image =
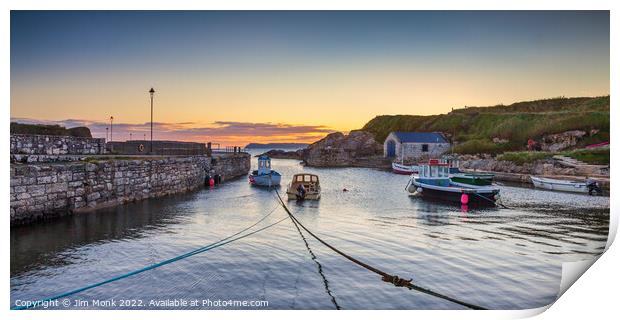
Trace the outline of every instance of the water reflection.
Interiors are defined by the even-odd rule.
[[[502,200],[510,209],[469,207],[428,201],[410,196],[403,190],[408,178],[382,171],[359,168],[324,169],[303,167],[293,160],[274,160],[272,167],[282,173],[284,183],[294,174],[302,171],[317,174],[321,177],[322,196],[320,201],[286,202],[304,225],[331,244],[361,260],[404,277],[413,277],[416,283],[452,296],[467,297],[468,302],[491,308],[535,308],[555,300],[559,286],[562,262],[593,258],[604,250],[609,226],[609,198],[553,193],[512,186],[501,186]],[[135,203],[38,225],[11,229],[11,299],[33,299],[52,295],[133,270],[184,253],[232,234],[260,219],[277,206],[274,193],[266,189],[251,187],[245,177],[216,187],[188,194]],[[185,260],[80,294],[80,298],[199,299],[267,299],[271,309],[333,309],[337,306],[346,309],[450,309],[459,307],[448,302],[388,285],[325,248],[312,238],[302,239],[293,224],[285,222],[257,235]],[[286,216],[280,208],[263,223],[268,224]]]
[[[180,211],[170,204],[171,201],[176,202],[191,201],[196,195],[189,194],[168,197],[161,199],[151,199],[116,207],[103,209],[90,213],[85,213],[27,226],[20,226],[11,228],[11,273],[12,277],[36,268],[72,263],[71,256],[55,256],[60,252],[73,248],[90,245],[102,241],[125,241],[147,236],[151,233],[163,230],[174,224],[187,222],[192,212]]]

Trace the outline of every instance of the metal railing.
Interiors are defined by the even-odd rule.
[[[221,147],[219,143],[214,143],[211,142],[207,143],[207,149],[211,149],[211,152],[218,153],[238,153],[247,152],[247,149],[237,146],[229,146]],[[218,147],[213,147],[213,146],[217,146]]]

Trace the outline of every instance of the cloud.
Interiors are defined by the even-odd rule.
[[[194,122],[185,122],[173,123],[153,122],[154,140],[172,140],[206,142],[214,142],[226,145],[236,144],[240,145],[252,142],[313,142],[332,132],[337,131],[323,125],[296,125],[281,123],[265,123],[222,121],[218,121],[205,125]],[[106,128],[110,128],[110,123],[78,119],[69,119],[57,121],[31,119],[27,118],[10,118],[14,122],[26,123],[57,124],[68,128],[80,126],[89,127],[94,137],[106,137]],[[113,140],[128,140],[131,132],[132,139],[150,139],[150,122],[144,123],[113,123]]]

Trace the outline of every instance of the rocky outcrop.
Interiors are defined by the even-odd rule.
[[[291,159],[302,160],[303,156],[303,149],[298,150],[294,151],[287,151],[276,149],[278,150],[270,150],[262,154],[255,156],[258,157],[264,155],[265,155],[271,158],[278,159]]]
[[[555,134],[551,134],[543,136],[540,144],[541,150],[554,152],[564,150],[569,148],[575,146],[582,137],[586,135],[586,132],[581,130],[573,130]]]
[[[324,138],[308,146],[303,153],[303,159],[306,164],[310,166],[325,167],[345,167],[349,166],[372,167],[382,167],[389,166],[389,161],[383,158],[383,146],[376,141],[370,132],[362,131],[353,131],[348,135],[338,132],[329,134]]]

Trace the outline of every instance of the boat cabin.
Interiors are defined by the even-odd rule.
[[[450,172],[450,165],[447,163],[441,163],[435,159],[431,159],[428,164],[420,165],[419,170],[419,178],[449,178]]]
[[[295,190],[301,183],[308,193],[315,192],[319,190],[319,176],[312,174],[295,174],[292,181],[291,185],[291,189]]]
[[[271,160],[268,156],[262,155],[258,158],[258,175],[267,175],[271,173]]]
[[[440,161],[440,163],[448,165],[450,173],[451,173],[455,174],[460,172],[459,168],[460,164],[458,157],[450,156],[444,156]]]
[[[320,197],[321,188],[320,190],[319,180],[318,176],[312,174],[303,173],[299,174],[295,174],[292,181],[287,190],[288,200],[318,200]],[[303,185],[303,189],[299,187]]]

